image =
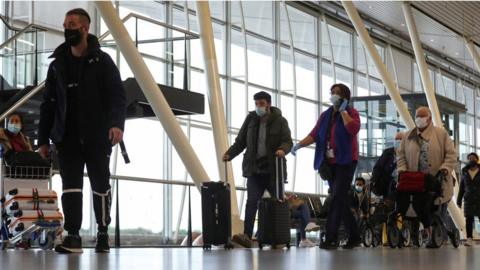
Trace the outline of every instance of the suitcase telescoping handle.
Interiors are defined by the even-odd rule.
[[[225,181],[224,179],[225,184],[228,184],[228,161],[224,161],[224,167],[225,177]]]
[[[280,157],[276,156],[275,160],[276,160],[275,164],[276,178],[276,185],[275,183],[276,189],[276,193],[275,195],[278,200],[283,200],[284,184],[284,178],[285,180],[284,173],[284,162],[283,162],[285,158]],[[279,171],[280,168],[280,173]]]

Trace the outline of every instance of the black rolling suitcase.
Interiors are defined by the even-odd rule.
[[[258,210],[258,244],[260,249],[262,249],[264,245],[269,245],[273,246],[278,245],[285,245],[289,250],[291,237],[290,232],[290,214],[288,202],[284,198],[284,183],[285,177],[284,164],[286,160],[283,158],[276,158],[276,187],[275,194],[270,198],[263,198],[259,201]]]
[[[202,211],[202,223],[204,250],[210,250],[212,245],[224,245],[225,249],[229,249],[233,248],[231,241],[231,212],[230,189],[228,182],[219,181],[221,182],[206,182],[202,184],[201,189]],[[227,176],[227,165],[225,162],[225,171]]]

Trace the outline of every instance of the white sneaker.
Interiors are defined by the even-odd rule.
[[[300,245],[299,243],[299,248],[306,248],[315,247],[316,245],[316,244],[312,242],[308,239],[304,239],[306,240],[301,240]]]
[[[473,240],[472,238],[468,238],[464,244],[466,246],[473,246],[474,245]]]
[[[312,222],[311,222],[307,224],[305,228],[305,231],[308,232],[316,231],[320,230],[320,226]]]

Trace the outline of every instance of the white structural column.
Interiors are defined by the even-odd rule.
[[[433,124],[439,127],[443,127],[443,123],[441,118],[439,109],[435,95],[435,90],[433,86],[433,83],[430,77],[427,64],[425,58],[420,39],[413,16],[410,4],[409,2],[403,2],[402,7],[407,26],[413,47],[416,60],[420,73],[423,87],[432,116]],[[463,231],[465,227],[465,220],[458,206],[451,200],[448,206],[449,212],[457,228]]]
[[[243,229],[240,221],[235,184],[231,163],[228,163],[225,171],[225,166],[223,163],[223,155],[228,148],[228,137],[226,120],[222,96],[217,60],[216,55],[210,10],[208,1],[196,1],[197,11],[197,17],[200,33],[200,37],[205,67],[205,73],[207,77],[207,89],[212,126],[213,131],[218,168],[221,179],[227,179],[230,185],[232,222],[232,234],[242,233]]]
[[[190,174],[197,187],[200,188],[201,183],[210,180],[187,138],[183,132],[170,107],[154,79],[152,75],[129,35],[124,25],[116,13],[115,9],[110,1],[95,1],[95,4],[103,19],[115,40],[116,44],[125,58],[135,77],[138,83],[146,97],[152,109],[164,128],[183,162],[187,170]]]
[[[296,63],[296,59],[294,45],[292,27],[292,23],[289,15],[287,3],[283,2],[282,3],[284,9],[288,24],[289,41],[290,47],[290,51],[292,59],[292,64],[293,86],[293,110],[294,114],[293,133],[293,138],[297,138],[298,127],[298,123],[297,94],[297,82]],[[293,167],[293,171],[292,191],[295,191],[296,180],[297,170],[297,159],[295,156]],[[332,57],[332,64],[334,62]],[[333,57],[333,51],[331,56]]]
[[[465,43],[468,50],[474,61],[475,67],[476,67],[478,72],[480,72],[480,56],[476,48],[475,49],[475,44],[470,40],[465,39]]]
[[[412,45],[414,52],[417,65],[418,66],[422,83],[429,107],[432,111],[432,118],[434,125],[441,127],[443,125],[437,103],[435,95],[435,90],[431,79],[429,73],[428,66],[426,62],[422,45],[413,16],[410,4],[409,2],[402,2],[402,8]]]
[[[352,1],[341,1],[351,21],[355,28],[360,40],[374,62],[377,69],[380,74],[382,80],[386,87],[387,91],[393,102],[402,120],[405,124],[408,129],[414,128],[415,126],[414,122],[410,114],[406,105],[403,101],[401,97],[398,89],[394,81],[389,73],[378,52],[374,45],[374,44],[366,29],[364,24],[359,15]]]

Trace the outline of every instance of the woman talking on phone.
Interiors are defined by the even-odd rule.
[[[353,178],[359,156],[357,136],[360,128],[360,120],[358,111],[349,105],[351,94],[350,90],[345,84],[334,84],[330,89],[332,106],[321,114],[313,130],[302,140],[295,145],[291,151],[293,155],[296,155],[296,151],[301,148],[316,142],[314,165],[314,169],[318,171],[323,180],[327,180],[332,193],[332,198],[331,207],[327,217],[326,236],[326,241],[322,242],[320,247],[324,249],[337,249],[338,228],[343,220],[349,236],[348,241],[343,247],[345,249],[350,249],[360,245],[360,238],[355,220],[351,212],[347,210],[346,200]]]

